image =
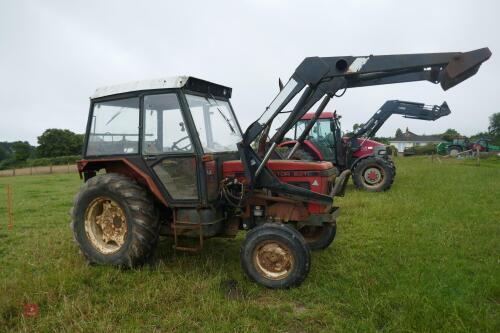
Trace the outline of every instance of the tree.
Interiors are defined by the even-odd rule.
[[[18,141],[12,144],[13,156],[12,155],[14,161],[21,162],[26,161],[30,156],[32,152],[33,148],[28,142],[24,142]]]
[[[353,126],[353,132],[355,132],[360,128],[361,128],[363,124],[361,124],[355,123]]]
[[[399,128],[397,128],[395,135],[396,138],[403,136],[403,133],[401,129]]]
[[[73,155],[80,155],[82,150],[83,142],[83,135],[76,134],[69,130],[65,129],[47,129],[42,135],[38,137],[38,143],[39,145],[37,149],[40,157],[53,157]]]
[[[1,146],[0,147],[0,161],[4,160],[4,159],[8,158],[8,154],[9,155],[7,151]]]
[[[491,135],[495,136],[496,137],[500,137],[500,112],[499,112],[492,114],[489,118],[490,124],[488,129]]]
[[[457,131],[454,129],[450,129],[452,128],[448,129],[441,135],[441,138],[445,141],[452,141],[457,138],[461,137],[461,134]]]

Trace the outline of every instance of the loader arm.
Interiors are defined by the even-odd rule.
[[[440,83],[442,88],[446,90],[474,75],[478,70],[481,64],[492,56],[488,47],[468,52],[434,53],[420,54],[368,56],[358,57],[351,56],[339,57],[314,57],[306,58],[297,68],[287,83],[259,118],[247,128],[242,140],[238,145],[241,159],[245,167],[245,173],[250,182],[250,187],[267,188],[287,195],[291,193],[306,201],[320,202],[327,203],[331,198],[300,188],[279,182],[276,176],[266,167],[266,163],[271,157],[278,143],[282,141],[285,135],[302,117],[307,111],[325,95],[332,99],[338,91],[349,88],[416,81],[429,81],[436,84]],[[301,94],[291,112],[286,112],[287,118],[268,142],[267,149],[263,157],[257,156],[251,145],[257,137],[270,128],[274,119],[280,114],[284,114],[283,110],[300,92]]]
[[[431,120],[433,121],[442,117],[450,114],[451,112],[446,102],[443,102],[440,106],[436,105],[432,106],[419,103],[395,100],[390,100],[385,102],[379,110],[364,124],[352,135],[351,139],[355,139],[363,136],[369,138],[374,137],[377,132],[384,123],[394,114],[399,114],[406,118],[425,120]]]

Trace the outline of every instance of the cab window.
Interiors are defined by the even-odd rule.
[[[148,95],[144,97],[144,131],[143,150],[144,154],[151,155],[165,153],[186,153],[193,152],[193,148],[190,136],[189,136],[186,124],[181,112],[181,108],[176,93],[165,93],[167,94]]]
[[[92,119],[87,146],[86,155],[96,155],[137,154],[139,146],[139,98],[128,98],[96,103],[93,105]]]

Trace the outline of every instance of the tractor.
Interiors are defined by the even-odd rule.
[[[348,169],[352,171],[353,182],[357,188],[369,191],[384,191],[390,189],[396,174],[396,168],[391,158],[392,152],[390,146],[371,140],[379,129],[392,114],[400,114],[407,118],[426,120],[435,120],[451,113],[445,101],[441,106],[436,105],[430,106],[420,103],[392,100],[385,102],[368,121],[350,135],[342,137],[340,126],[341,116],[336,113],[324,112],[320,114],[316,123],[308,133],[304,131],[309,121],[314,117],[314,113],[306,113],[288,134],[294,140],[287,140],[280,144],[284,154],[290,158],[304,160],[331,161],[341,171]],[[297,142],[301,143],[300,148],[295,149],[292,156],[289,150],[294,149]]]
[[[456,156],[460,153],[464,151],[472,149],[472,144],[467,137],[459,137],[461,138],[456,138],[451,141],[445,141],[441,142],[436,145],[436,150],[438,154],[445,155]]]
[[[307,58],[298,66],[286,85],[257,120],[242,132],[230,102],[232,88],[193,77],[183,76],[154,80],[140,81],[98,89],[91,98],[82,160],[76,164],[84,183],[75,198],[71,214],[73,234],[82,254],[90,263],[128,268],[143,264],[153,253],[161,232],[172,236],[174,250],[196,252],[210,237],[233,237],[241,230],[248,230],[240,251],[240,262],[243,270],[250,279],[268,288],[284,288],[298,286],[308,275],[311,263],[310,250],[327,248],[334,239],[339,208],[334,205],[335,197],[343,194],[349,175],[349,169],[337,176],[331,161],[295,161],[270,158],[277,154],[275,150],[287,132],[322,98],[322,106],[340,90],[353,87],[423,80],[439,83],[445,91],[475,74],[482,63],[491,56],[489,49],[485,48],[465,53],[439,53],[386,56]],[[274,119],[291,103],[295,104],[280,129],[269,138],[270,129]]]
[[[454,157],[458,155],[463,152],[470,150],[475,151],[479,150],[481,152],[500,152],[500,146],[497,146],[490,143],[492,139],[481,137],[472,143],[467,137],[460,137],[462,138],[457,138],[452,141],[445,141],[441,142],[436,146],[436,150],[438,154],[445,155],[449,155]]]

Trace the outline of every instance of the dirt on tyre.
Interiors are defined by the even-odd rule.
[[[147,191],[131,179],[123,175],[110,173],[91,178],[84,184],[75,198],[72,213],[72,221],[71,225],[75,239],[79,246],[82,253],[91,264],[110,265],[130,268],[144,263],[147,258],[154,252],[159,236],[159,218],[153,199]]]
[[[362,160],[355,165],[352,178],[355,186],[359,189],[362,189],[371,192],[379,192],[388,190],[391,186],[394,180],[394,171],[388,162],[382,159],[370,157]]]
[[[247,276],[252,280],[266,287],[274,289],[279,288],[287,288],[300,285],[308,275],[310,268],[310,250],[301,234],[295,229],[282,224],[274,223],[267,223],[256,227],[248,232],[240,251],[240,262],[243,269]]]
[[[336,223],[326,223],[320,226],[305,226],[299,229],[300,234],[301,233],[310,249],[313,250],[322,250],[327,248],[334,241],[336,234]]]

